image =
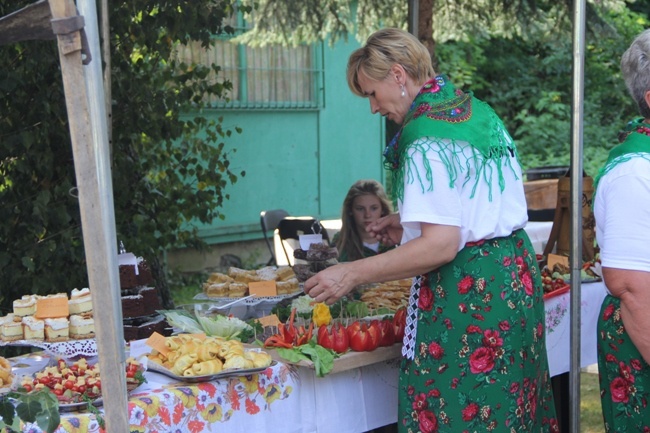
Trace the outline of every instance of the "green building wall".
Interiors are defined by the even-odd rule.
[[[281,208],[296,216],[308,215],[324,219],[339,219],[342,201],[350,185],[358,179],[369,178],[384,182],[382,159],[384,136],[384,121],[380,116],[371,114],[368,100],[352,94],[347,85],[345,71],[348,55],[360,45],[351,36],[348,41],[342,41],[333,46],[324,43],[322,51],[323,75],[321,93],[322,108],[317,110],[215,110],[210,115],[223,117],[224,126],[229,128],[240,127],[244,131],[226,139],[226,148],[237,150],[231,157],[231,168],[234,173],[245,171],[246,175],[227,188],[230,198],[221,209],[226,218],[200,227],[200,236],[210,244],[262,239],[259,221],[260,211]]]

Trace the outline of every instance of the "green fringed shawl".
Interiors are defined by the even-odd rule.
[[[393,199],[403,199],[405,175],[410,184],[417,179],[421,186],[423,192],[434,189],[431,168],[426,157],[423,158],[424,166],[424,173],[420,173],[409,156],[410,150],[424,154],[428,151],[434,151],[438,153],[446,168],[449,175],[449,186],[453,187],[464,171],[464,183],[474,181],[471,197],[473,197],[478,184],[482,179],[490,185],[490,201],[492,197],[491,177],[493,168],[491,162],[495,162],[494,166],[498,170],[500,191],[504,190],[503,166],[507,165],[514,172],[509,158],[501,163],[502,156],[508,153],[517,157],[516,149],[502,122],[490,106],[474,97],[471,93],[466,93],[456,89],[443,74],[427,82],[422,88],[412,104],[401,129],[386,148],[384,154],[386,167],[392,171],[392,191]],[[462,149],[469,143],[476,172],[473,179],[470,172],[470,161],[462,157]]]
[[[609,154],[608,159],[603,167],[597,175],[594,181],[594,197],[596,197],[595,191],[601,178],[607,173],[620,163],[628,161],[635,156],[639,156],[650,161],[650,155],[645,155],[644,153],[650,154],[650,124],[644,123],[642,117],[629,122],[625,129],[626,135],[622,143],[612,149]]]

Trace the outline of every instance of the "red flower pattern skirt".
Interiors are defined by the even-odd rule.
[[[423,276],[419,293],[416,342],[414,360],[403,358],[399,386],[399,432],[442,432],[558,432],[545,345],[543,294],[540,272],[530,240],[522,229],[509,236],[467,244],[452,262]]]
[[[648,405],[650,401],[650,368],[632,342],[624,327],[620,313],[620,299],[608,295],[603,302],[598,322],[598,360],[601,401],[606,432],[637,432],[650,433],[650,409]]]

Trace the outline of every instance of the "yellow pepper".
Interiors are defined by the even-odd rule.
[[[329,306],[323,303],[317,303],[313,309],[312,316],[312,320],[315,326],[319,327],[322,325],[329,325],[332,320],[332,318]]]

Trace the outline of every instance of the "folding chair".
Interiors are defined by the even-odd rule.
[[[264,239],[271,254],[271,258],[267,261],[267,266],[277,265],[274,247],[272,241],[273,235],[269,239],[268,231],[274,231],[278,227],[278,223],[284,218],[288,216],[288,212],[282,209],[275,209],[277,210],[262,211],[260,214],[260,221]]]
[[[287,249],[286,241],[291,239],[299,242],[299,235],[304,234],[321,233],[324,241],[329,243],[329,237],[327,231],[320,222],[320,221],[312,217],[286,217],[280,221],[277,228],[281,244],[287,260],[290,265],[294,265],[293,250],[294,248],[291,249],[291,255]]]

